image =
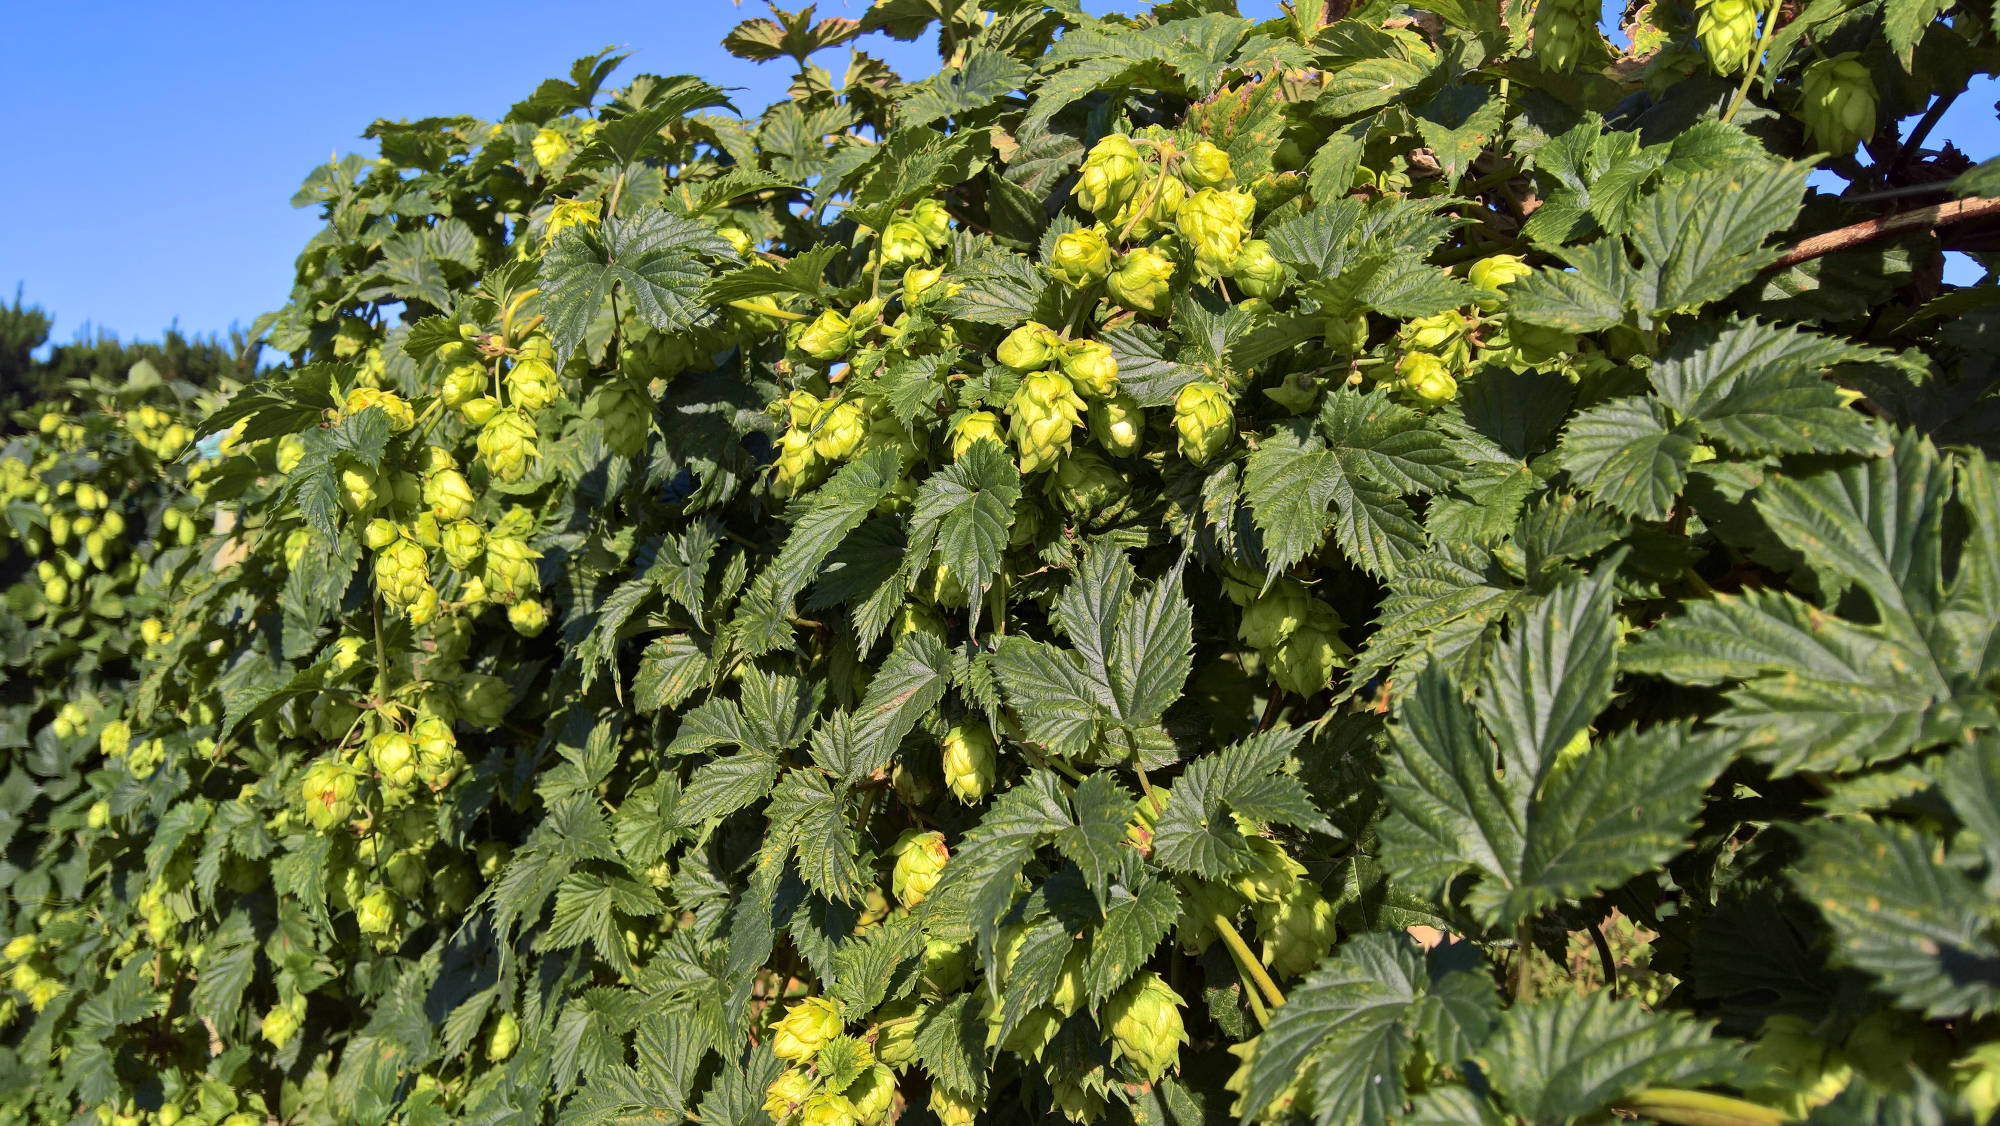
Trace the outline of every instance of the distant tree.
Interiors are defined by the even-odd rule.
[[[258,350],[247,332],[232,328],[225,339],[215,335],[191,337],[169,326],[159,341],[123,342],[113,333],[85,329],[71,342],[51,345],[44,360],[34,356],[48,342],[54,318],[39,306],[26,304],[19,289],[10,305],[0,305],[0,411],[11,411],[70,393],[76,386],[93,378],[120,379],[136,364],[148,361],[166,383],[182,382],[198,388],[213,388],[226,379],[246,381],[256,375]]]

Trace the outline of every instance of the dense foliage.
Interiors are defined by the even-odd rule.
[[[1942,251],[1976,248],[1997,174],[1929,138],[1944,107],[1999,59],[1993,10],[1977,0],[1654,1],[1629,12],[1620,54],[1577,0],[1299,0],[1260,22],[1221,0],[1176,0],[1138,18],[1093,19],[1069,5],[881,0],[860,21],[773,10],[730,34],[732,52],[796,66],[791,98],[747,119],[700,79],[638,75],[614,89],[615,55],[585,58],[492,123],[461,116],[372,125],[381,152],[316,169],[297,199],[325,214],[287,305],[257,328],[285,367],[201,390],[142,365],[21,411],[0,467],[8,498],[0,858],[0,1115],[29,1121],[157,1124],[701,1121],[708,1126],[1004,1121],[1194,1123],[1975,1122],[2000,1103],[2000,400],[2000,287],[1942,285]],[[836,77],[813,54],[873,33],[937,41],[941,70],[911,82],[859,51]]]

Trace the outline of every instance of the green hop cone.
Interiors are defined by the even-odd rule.
[[[464,476],[455,469],[444,469],[429,476],[423,485],[422,501],[429,511],[438,521],[462,521],[470,516],[476,499]]]
[[[1226,152],[1205,139],[1197,142],[1187,153],[1180,167],[1182,176],[1190,187],[1198,189],[1230,187],[1234,181],[1230,159]]]
[[[882,232],[880,240],[880,259],[886,267],[892,268],[923,263],[930,255],[932,248],[918,224],[908,219],[894,219],[889,222]]]
[[[322,760],[313,764],[305,773],[301,781],[300,790],[308,821],[317,829],[325,831],[346,821],[352,815],[357,789],[356,778],[352,772],[337,762]]]
[[[636,457],[643,453],[651,428],[653,413],[653,400],[645,391],[624,379],[617,379],[595,391],[585,403],[584,417],[597,419],[603,427],[606,443],[613,452],[624,457]]]
[[[1100,1022],[1111,1035],[1113,1054],[1130,1062],[1151,1082],[1156,1082],[1169,1070],[1177,1066],[1180,1045],[1188,1040],[1179,1009],[1186,1003],[1158,974],[1148,971],[1141,974],[1104,1005]]]
[[[948,997],[957,992],[970,977],[970,954],[963,944],[927,937],[922,962],[922,978],[925,989],[931,996]]]
[[[1118,392],[1118,364],[1108,345],[1100,341],[1081,340],[1065,343],[1056,351],[1059,365],[1064,374],[1069,377],[1079,393],[1087,399],[1105,399]]]
[[[1440,358],[1452,370],[1460,370],[1466,365],[1469,355],[1470,322],[1455,310],[1407,321],[1399,331],[1399,337],[1405,350],[1428,352]]]
[[[1806,125],[1815,143],[1832,156],[1850,155],[1860,143],[1873,136],[1876,128],[1878,97],[1869,69],[1851,52],[1814,63],[1806,69],[1801,78],[1802,97],[1798,113]]]
[[[1509,254],[1497,254],[1482,258],[1472,264],[1468,272],[1468,280],[1477,288],[1498,295],[1509,285],[1535,273],[1535,269],[1518,256]],[[1497,297],[1487,297],[1479,299],[1479,307],[1488,313],[1497,310],[1502,302]]]
[[[1240,251],[1255,209],[1254,198],[1247,193],[1204,189],[1190,196],[1179,207],[1176,217],[1177,229],[1195,251],[1197,264],[1201,272],[1209,276],[1221,276],[1228,272]]]
[[[455,365],[446,372],[440,384],[440,396],[445,406],[454,409],[460,408],[486,394],[490,386],[489,376],[484,366],[476,362],[468,362]]]
[[[98,738],[100,753],[107,757],[115,758],[124,755],[130,746],[132,733],[129,723],[122,719],[114,719],[105,724],[100,730]]]
[[[984,800],[992,792],[997,776],[997,747],[993,736],[984,722],[974,718],[968,718],[949,729],[942,740],[942,769],[947,788],[964,804],[971,805]]]
[[[1268,242],[1260,239],[1244,241],[1228,272],[1242,294],[1252,298],[1268,300],[1281,294],[1289,280],[1289,274],[1285,266],[1276,259]]]
[[[1129,484],[1120,472],[1089,451],[1079,450],[1062,459],[1049,484],[1050,493],[1069,514],[1088,527],[1099,527],[1124,514],[1130,495]]]
[[[344,413],[350,415],[372,408],[380,410],[388,419],[392,432],[401,433],[410,429],[415,423],[415,414],[410,404],[396,393],[365,386],[351,389],[344,402]]]
[[[1225,450],[1235,438],[1236,423],[1231,398],[1224,388],[1211,383],[1193,382],[1182,388],[1174,403],[1174,425],[1179,438],[1179,449],[1182,456],[1197,465],[1207,465]]]
[[[1366,348],[1370,330],[1366,314],[1360,311],[1345,315],[1333,315],[1326,318],[1322,329],[1324,342],[1329,349],[1337,354],[1351,356],[1359,353]]]
[[[1069,450],[1073,430],[1081,424],[1085,405],[1066,376],[1054,371],[1032,373],[1022,380],[1010,404],[1010,435],[1020,456],[1020,467],[1023,473],[1032,473],[1051,466]]]
[[[508,1012],[500,1015],[489,1035],[486,1046],[486,1055],[489,1061],[498,1063],[510,1058],[518,1045],[520,1038],[520,1029],[518,1020],[514,1013]]]
[[[481,396],[468,401],[459,408],[461,417],[471,426],[482,427],[500,413],[502,409],[498,399],[490,396]]]
[[[477,448],[481,459],[495,479],[510,483],[520,480],[525,474],[529,462],[540,455],[535,441],[538,435],[533,422],[524,411],[517,408],[508,408],[493,415],[481,429],[477,439]]]
[[[1740,72],[1748,62],[1755,47],[1760,11],[1759,5],[1753,0],[1703,0],[1696,17],[1696,35],[1717,74],[1728,75]]]
[[[1111,220],[1110,229],[1119,232],[1119,241],[1148,239],[1172,224],[1187,196],[1187,189],[1180,180],[1171,176],[1156,175],[1149,178],[1144,187],[1117,209]]]
[[[824,362],[838,359],[847,353],[853,343],[853,334],[848,318],[836,310],[825,310],[801,331],[796,342],[798,348],[812,358]]]
[[[364,515],[375,507],[379,500],[378,489],[378,478],[376,472],[361,466],[347,466],[339,471],[339,501],[343,509],[352,515]],[[62,537],[56,537],[59,544]]]
[[[890,850],[895,859],[892,871],[892,891],[898,901],[907,907],[916,907],[936,888],[951,854],[941,833],[912,829],[903,832]]]
[[[978,1113],[978,1105],[970,1098],[956,1093],[939,1084],[933,1084],[928,1106],[939,1121],[940,1126],[974,1126]]]
[[[301,1023],[298,1014],[285,1004],[281,1003],[269,1009],[261,1019],[259,1027],[260,1035],[274,1050],[282,1051],[296,1033]]]
[[[863,404],[854,399],[846,399],[827,407],[815,423],[812,435],[813,450],[817,456],[830,462],[843,462],[859,452],[868,433],[868,420]]]
[[[768,1086],[763,1107],[774,1123],[781,1122],[799,1111],[804,1104],[817,1090],[817,1082],[811,1073],[801,1068],[794,1067],[787,1069]]]
[[[508,371],[505,380],[508,397],[519,407],[530,412],[538,411],[552,404],[561,394],[556,374],[549,361],[522,354]]]
[[[1276,904],[1293,894],[1306,870],[1277,843],[1265,837],[1246,832],[1245,840],[1250,854],[1249,865],[1229,877],[1228,888],[1251,904]]]
[[[917,229],[921,236],[931,247],[941,249],[949,243],[951,231],[949,211],[940,200],[927,198],[917,202],[910,211],[909,220]]]
[[[384,732],[373,737],[368,744],[369,761],[385,790],[404,792],[412,791],[416,782],[416,753],[414,745],[406,735],[395,732]]]
[[[1044,265],[1049,274],[1071,288],[1083,289],[1104,280],[1111,271],[1112,253],[1104,231],[1098,227],[1088,227],[1065,233],[1057,238]]]
[[[531,550],[523,540],[499,535],[495,533],[488,537],[484,554],[485,558],[484,581],[488,589],[503,601],[512,602],[535,592],[539,585],[537,561],[541,553]]]
[[[305,452],[303,440],[299,435],[291,434],[280,438],[275,455],[275,464],[280,474],[289,475],[303,459]]]
[[[1000,363],[1017,372],[1028,373],[1047,369],[1055,359],[1062,340],[1053,330],[1037,322],[1029,321],[1015,328],[1004,338],[996,351],[996,357]]]
[[[1451,401],[1457,395],[1457,383],[1443,360],[1429,352],[1408,352],[1397,362],[1396,371],[1400,388],[1425,403],[1441,403]]]
[[[416,753],[416,778],[434,793],[449,785],[463,767],[463,760],[459,753],[454,732],[444,719],[435,715],[422,715],[411,728],[410,739]]]
[[[798,1118],[799,1126],[857,1126],[858,1118],[854,1107],[845,1096],[822,1090],[807,1099],[800,1109]]]
[[[1080,206],[1102,218],[1109,216],[1137,192],[1142,168],[1142,156],[1128,135],[1112,134],[1103,138],[1089,152],[1082,168],[1075,196]]]
[[[990,440],[1005,446],[1004,424],[992,411],[972,411],[953,428],[951,443],[951,450],[955,459],[964,457],[974,444],[982,440]]]
[[[1341,623],[1330,607],[1313,599],[1314,617],[1283,641],[1269,660],[1271,675],[1281,688],[1302,696],[1311,696],[1327,687],[1334,673],[1345,661],[1352,650],[1337,636]]]
[[[779,446],[779,454],[776,460],[772,490],[774,498],[781,501],[814,487],[827,474],[828,466],[814,451],[810,431],[804,427],[787,430]]]
[[[1582,55],[1590,34],[1594,33],[1597,14],[1594,9],[1576,4],[1574,0],[1539,0],[1532,21],[1534,55],[1549,71],[1564,72],[1571,70]]]
[[[1153,249],[1140,247],[1119,257],[1116,268],[1106,277],[1106,291],[1114,302],[1134,312],[1151,315],[1161,315],[1167,311],[1175,265],[1173,260]]]
[[[479,674],[471,674],[460,678],[458,689],[457,704],[461,719],[475,727],[486,728],[497,727],[513,703],[512,692],[501,678]]]
[[[1238,633],[1242,640],[1260,650],[1272,650],[1303,623],[1310,612],[1312,597],[1303,585],[1294,579],[1282,578],[1267,590],[1259,593],[1243,612]]]
[[[388,933],[394,929],[402,907],[400,899],[388,888],[375,888],[354,905],[355,918],[358,929],[364,934],[380,935]]]
[[[375,556],[374,571],[377,587],[385,601],[393,608],[403,608],[415,601],[421,592],[430,586],[428,557],[423,548],[414,541],[400,538]]]
[[[1130,456],[1141,449],[1144,423],[1143,410],[1133,397],[1121,393],[1092,402],[1088,407],[1087,422],[1090,436],[1105,452],[1118,457]]]
[[[536,599],[526,598],[509,607],[508,618],[510,624],[515,631],[525,637],[535,637],[544,631],[548,624],[548,615],[545,605]]]
[[[450,566],[461,572],[470,570],[479,560],[483,549],[483,535],[478,525],[461,520],[443,529],[440,538],[441,550]]]
[[[1262,942],[1261,961],[1278,977],[1295,976],[1313,968],[1330,949],[1337,935],[1334,909],[1312,883],[1300,879],[1292,892],[1275,903],[1261,903],[1252,905]]]
[[[874,1053],[878,1061],[894,1068],[904,1068],[918,1061],[915,1045],[917,1031],[928,1011],[921,1002],[911,999],[882,1006],[877,1012],[873,1035]]]
[[[809,1062],[824,1043],[842,1032],[844,1025],[841,1009],[837,1003],[824,997],[809,997],[793,1003],[774,1027],[772,1045],[774,1053],[783,1059],[801,1063]]]
[[[894,1108],[897,1091],[896,1077],[892,1070],[880,1063],[874,1063],[842,1093],[851,1105],[856,1119],[862,1126],[883,1126]]]
[[[934,297],[950,293],[951,286],[943,285],[944,268],[912,267],[905,271],[900,286],[902,300],[905,306],[913,309],[928,303]]]

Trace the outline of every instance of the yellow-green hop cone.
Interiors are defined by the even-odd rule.
[[[448,722],[438,715],[424,715],[411,727],[410,740],[416,752],[416,777],[433,791],[441,789],[451,781],[462,761],[457,750],[456,737]]]
[[[1535,269],[1518,256],[1509,254],[1496,254],[1478,260],[1468,270],[1468,279],[1476,288],[1498,294],[1513,283],[1535,273]],[[1502,300],[1494,297],[1483,297],[1477,302],[1482,311],[1493,312],[1501,306]]]
[[[1010,404],[1010,434],[1020,458],[1022,473],[1033,473],[1053,466],[1069,449],[1073,431],[1082,424],[1082,415],[1085,405],[1068,378],[1058,372],[1047,371],[1032,373],[1022,380]]]
[[[1049,484],[1050,495],[1072,516],[1085,526],[1096,527],[1114,520],[1125,512],[1130,495],[1129,484],[1120,472],[1087,450],[1077,450],[1061,460]]]
[[[377,555],[374,566],[376,584],[383,598],[393,608],[400,609],[414,600],[422,590],[430,585],[428,558],[423,548],[412,540],[399,539]]]
[[[513,601],[533,593],[538,587],[538,568],[534,561],[541,556],[519,539],[494,535],[486,543],[484,581],[489,590],[505,601]]]
[[[815,424],[812,436],[813,451],[817,456],[831,462],[841,462],[850,458],[860,450],[868,432],[868,419],[861,403],[853,399],[846,399],[832,405],[825,410]]]
[[[1261,959],[1274,975],[1281,977],[1295,976],[1310,970],[1330,950],[1337,935],[1334,910],[1315,886],[1301,879],[1291,894],[1274,904],[1258,904],[1253,907],[1262,941]]]
[[[1105,452],[1118,457],[1131,456],[1141,448],[1144,422],[1142,409],[1131,396],[1120,393],[1092,402],[1088,409],[1087,422],[1090,436]]]
[[[130,748],[132,732],[129,723],[121,719],[115,719],[105,724],[100,730],[98,742],[100,753],[107,757],[120,757]]]
[[[1104,232],[1095,226],[1064,233],[1056,239],[1044,267],[1050,275],[1072,288],[1083,289],[1105,279],[1112,269],[1112,253]]]
[[[810,997],[793,1003],[774,1027],[772,1045],[774,1053],[783,1059],[801,1063],[810,1061],[824,1043],[842,1032],[844,1024],[840,1007],[835,1001],[822,997]]]
[[[1295,579],[1283,578],[1266,590],[1257,594],[1244,610],[1237,633],[1241,639],[1260,650],[1268,650],[1275,647],[1306,621],[1313,599],[1304,586]]]
[[[305,452],[303,440],[299,435],[284,435],[279,441],[275,454],[276,466],[280,474],[289,475],[302,460]]]
[[[1000,363],[1017,372],[1028,373],[1045,369],[1054,362],[1062,340],[1053,330],[1037,322],[1029,321],[1015,328],[1002,341],[996,351],[996,357]]]
[[[497,480],[510,483],[520,480],[525,474],[530,461],[540,455],[536,442],[538,434],[533,422],[523,410],[510,408],[495,413],[481,429],[477,439],[477,449],[488,470]]]
[[[1104,399],[1116,393],[1118,388],[1118,364],[1108,345],[1100,341],[1083,340],[1064,343],[1058,350],[1057,358],[1061,369],[1071,380],[1076,390],[1083,396],[1090,399]]]
[[[782,1122],[799,1111],[804,1104],[817,1090],[817,1083],[814,1077],[804,1069],[793,1067],[787,1069],[767,1087],[767,1094],[763,1107],[774,1123]]]
[[[542,633],[548,625],[548,616],[545,606],[538,600],[530,598],[519,601],[509,608],[508,617],[510,624],[516,632],[526,637],[535,637]]]
[[[361,542],[367,544],[370,551],[381,551],[403,537],[403,533],[397,530],[395,522],[378,517],[368,522],[361,530]]]
[[[337,763],[322,760],[313,764],[305,773],[300,786],[301,796],[305,804],[307,820],[316,828],[323,831],[347,820],[353,811],[357,785],[353,773]]]
[[[997,747],[993,736],[983,721],[969,717],[948,730],[942,741],[942,769],[947,788],[964,804],[976,804],[990,795],[997,777]]]
[[[371,738],[368,747],[369,761],[384,787],[404,791],[413,790],[416,780],[416,749],[407,736],[396,732],[383,732]]]
[[[1295,632],[1278,646],[1274,654],[1268,654],[1270,673],[1281,688],[1302,696],[1310,696],[1326,688],[1351,651],[1334,630],[1308,626]],[[1315,600],[1315,607],[1325,606]]]
[[[1236,423],[1231,399],[1226,389],[1211,383],[1196,382],[1185,385],[1175,399],[1174,423],[1178,437],[1181,456],[1198,465],[1207,465],[1225,450],[1235,438]]]
[[[1129,1061],[1152,1083],[1178,1064],[1179,1046],[1188,1040],[1179,1009],[1186,1003],[1158,974],[1149,971],[1141,974],[1104,1005],[1100,1022],[1111,1035],[1113,1054]]]
[[[1090,151],[1084,163],[1075,194],[1079,206],[1101,217],[1107,216],[1134,195],[1139,188],[1142,169],[1142,156],[1128,135],[1112,134],[1101,139]]]
[[[907,219],[896,219],[890,221],[883,230],[880,240],[880,255],[884,266],[891,268],[924,262],[929,256],[932,248],[919,225]]]
[[[1132,311],[1157,316],[1167,311],[1170,294],[1170,286],[1175,267],[1173,260],[1154,250],[1142,247],[1126,253],[1120,257],[1115,268],[1106,278],[1106,291],[1114,302]]]
[[[1547,69],[1556,72],[1570,71],[1581,57],[1588,40],[1587,36],[1595,33],[1596,10],[1575,5],[1571,0],[1539,0],[1533,18],[1533,54]]]
[[[442,532],[440,538],[441,550],[451,567],[460,571],[470,570],[478,562],[483,550],[483,536],[477,524],[461,521],[447,526]]]
[[[520,1038],[520,1030],[518,1020],[514,1014],[510,1012],[501,1014],[489,1035],[486,1047],[486,1055],[489,1061],[497,1063],[510,1058],[518,1045]]]
[[[842,1094],[850,1103],[859,1126],[883,1126],[894,1108],[897,1091],[895,1074],[890,1068],[880,1063],[874,1063]]]
[[[1176,226],[1196,254],[1197,264],[1203,273],[1212,277],[1227,274],[1240,251],[1255,209],[1254,198],[1247,193],[1204,189],[1190,196],[1181,204],[1176,216]]]
[[[802,427],[788,430],[780,442],[779,455],[776,460],[772,490],[773,496],[781,501],[813,487],[826,475],[828,466],[814,451],[809,428]]]
[[[300,1024],[299,1015],[286,1005],[281,1003],[270,1008],[261,1019],[259,1027],[260,1035],[275,1050],[282,1051],[296,1033]]]
[[[559,383],[551,365],[547,360],[523,356],[517,358],[505,377],[507,394],[515,405],[530,412],[538,411],[553,403],[560,395]]]
[[[1427,352],[1408,352],[1397,362],[1396,371],[1402,389],[1422,401],[1429,403],[1441,403],[1451,401],[1457,395],[1457,383],[1442,359]]]
[[[596,419],[603,425],[606,444],[617,455],[635,458],[643,452],[651,427],[653,401],[647,393],[626,380],[619,379],[599,389],[585,402],[584,415]]]
[[[380,499],[378,493],[378,477],[375,471],[359,466],[350,466],[339,470],[339,500],[342,508],[352,515],[362,515],[373,509]],[[61,537],[56,537],[57,542],[61,543]],[[54,538],[53,522],[51,532]]]
[[[934,890],[951,855],[942,833],[912,829],[904,831],[890,850],[895,859],[892,871],[892,891],[898,901],[907,907],[916,907]]]
[[[1696,35],[1716,72],[1722,75],[1739,73],[1748,62],[1755,48],[1761,7],[1753,0],[1705,0],[1699,8],[1696,21]]]
[[[456,364],[447,371],[441,382],[440,396],[446,407],[456,409],[462,407],[486,394],[490,386],[489,376],[483,365],[475,362]]]
[[[959,1095],[940,1085],[933,1084],[928,1106],[943,1126],[973,1126],[977,1117],[977,1106],[967,1097]]]
[[[468,401],[459,408],[462,419],[474,427],[483,427],[502,411],[499,400],[490,396],[479,396]]]
[[[1248,297],[1268,300],[1282,293],[1289,279],[1288,270],[1274,255],[1268,242],[1259,238],[1243,242],[1228,272],[1240,292]]]
[[[979,440],[990,440],[1005,446],[1005,427],[998,416],[989,411],[980,410],[970,413],[955,426],[952,434],[951,449],[954,458],[962,458]]]
[[[1185,186],[1177,177],[1150,177],[1144,186],[1116,210],[1110,222],[1110,229],[1119,233],[1120,241],[1148,239],[1174,222],[1180,207],[1189,194]]]
[[[1090,1089],[1067,1074],[1058,1074],[1050,1077],[1050,1084],[1053,1108],[1070,1121],[1085,1126],[1096,1122],[1107,1108],[1107,1102],[1102,1094]]]
[[[1276,904],[1294,893],[1306,869],[1273,840],[1250,833],[1244,838],[1250,853],[1249,865],[1229,878],[1227,888],[1252,904]]]
[[[1802,98],[1798,112],[1816,144],[1833,156],[1848,156],[1863,141],[1873,136],[1877,121],[1878,96],[1869,70],[1852,52],[1817,62],[1807,68],[1801,78]]]
[[[356,387],[349,392],[344,402],[344,413],[351,415],[372,407],[381,410],[389,421],[392,432],[400,433],[408,430],[414,425],[415,415],[412,406],[398,394],[369,387]]]
[[[1230,160],[1226,152],[1206,140],[1200,140],[1188,151],[1180,168],[1182,176],[1190,186],[1197,189],[1230,187],[1234,182]]]
[[[886,1005],[877,1010],[873,1036],[874,1053],[878,1061],[894,1068],[903,1068],[917,1062],[918,1056],[915,1047],[916,1034],[928,1009],[917,1000],[905,1000]]]
[[[438,521],[463,521],[471,515],[476,498],[464,476],[457,469],[446,469],[432,474],[424,483],[422,501],[429,511]]]
[[[846,354],[853,344],[853,334],[848,318],[836,310],[825,310],[801,331],[796,342],[799,349],[816,360],[832,361]]]
[[[910,211],[909,220],[917,229],[922,237],[934,248],[943,248],[949,241],[951,232],[949,211],[943,203],[936,199],[927,198],[917,202]]]
[[[1971,1049],[1953,1068],[1961,1098],[1972,1111],[1972,1120],[1976,1122],[1992,1122],[2000,1111],[2000,1042],[1990,1042]]]
[[[357,928],[364,934],[387,934],[394,928],[401,911],[402,905],[398,897],[387,888],[377,888],[355,904],[354,909]]]
[[[905,271],[901,283],[901,294],[904,305],[909,308],[915,308],[927,303],[934,297],[947,294],[949,287],[940,284],[944,275],[943,268],[912,267]]]

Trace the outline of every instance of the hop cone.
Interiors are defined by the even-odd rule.
[[[1179,1009],[1186,1003],[1158,974],[1149,971],[1141,974],[1107,1002],[1103,1009],[1100,1023],[1111,1033],[1113,1054],[1131,1061],[1150,1081],[1156,1081],[1178,1063],[1179,1046],[1188,1040]]]
[[[1877,94],[1869,69],[1850,53],[1815,63],[1804,72],[1801,82],[1803,95],[1799,113],[1817,145],[1833,155],[1847,155],[1875,132],[1877,112]]]
[[[1154,315],[1165,313],[1170,292],[1170,283],[1176,267],[1173,260],[1154,250],[1142,247],[1122,255],[1113,271],[1106,279],[1106,290],[1114,302],[1135,312]]]
[[[1714,69],[1723,76],[1742,71],[1754,50],[1760,10],[1754,0],[1708,0],[1700,7],[1696,22],[1696,34]]]
[[[1230,397],[1224,389],[1214,384],[1197,382],[1186,385],[1176,397],[1174,422],[1178,437],[1181,456],[1198,465],[1205,465],[1212,461],[1228,446],[1235,436],[1235,418]]]

